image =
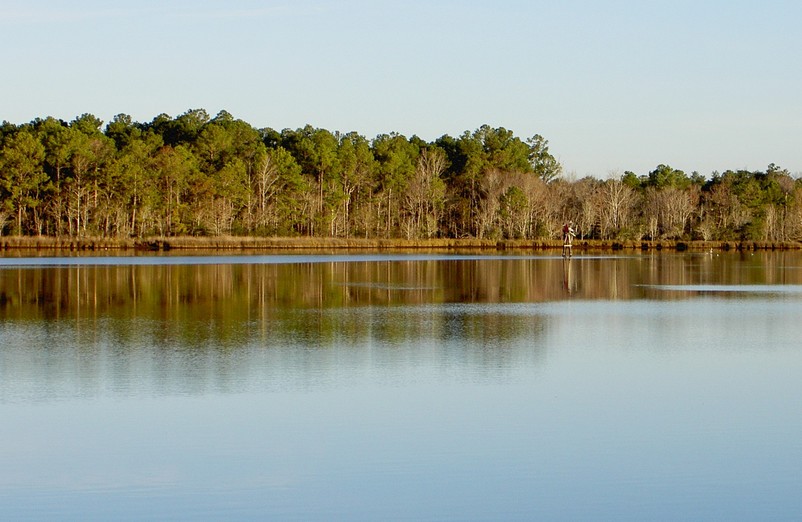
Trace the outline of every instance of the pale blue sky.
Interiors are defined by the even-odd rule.
[[[0,0],[0,31],[3,35],[0,119],[20,124],[45,115],[70,120],[87,111],[106,121],[123,112],[144,123],[163,112],[175,117],[191,108],[204,108],[212,115],[223,109],[257,127],[296,128],[308,124],[334,131],[356,131],[369,138],[392,131],[433,140],[444,134],[456,136],[485,124],[509,129],[522,138],[541,133],[568,174],[604,177],[627,169],[643,175],[661,163],[707,176],[713,171],[743,168],[762,171],[771,161],[799,175],[802,171],[802,3],[797,0],[545,1],[327,0],[219,1]]]

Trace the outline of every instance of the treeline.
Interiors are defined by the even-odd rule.
[[[445,135],[432,142],[392,133],[369,139],[356,133],[339,133],[309,126],[294,130],[257,129],[223,111],[212,118],[203,110],[191,110],[175,118],[163,114],[143,124],[122,113],[106,125],[89,113],[68,122],[46,117],[18,126],[5,121],[0,129],[0,234],[81,237],[213,236],[220,235],[394,238],[452,238],[507,239],[559,237],[562,222],[574,220],[583,238],[612,239],[796,240],[802,237],[802,185],[786,171],[770,164],[765,172],[729,171],[706,178],[661,165],[645,176],[627,172],[613,179],[564,179],[560,163],[550,154],[547,141],[539,134],[523,140],[507,129],[484,126],[456,137]]]

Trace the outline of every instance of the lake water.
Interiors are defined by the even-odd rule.
[[[0,258],[0,520],[799,520],[802,509],[802,252],[713,254],[576,255],[573,259],[532,255],[324,255],[172,256]]]

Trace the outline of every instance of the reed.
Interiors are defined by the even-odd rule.
[[[9,236],[0,238],[0,249],[6,250],[19,249],[44,250],[63,250],[84,251],[117,250],[134,249],[135,241],[118,238],[88,237],[79,238],[40,236]]]
[[[257,250],[422,250],[427,249],[450,250],[528,250],[545,251],[562,249],[562,241],[550,239],[522,240],[456,239],[445,238],[413,240],[399,239],[331,238],[299,237],[258,237],[230,236],[196,237],[191,236],[132,239],[93,237],[75,238],[38,236],[9,236],[0,238],[0,250],[58,250],[81,251],[126,250],[151,250],[155,251],[182,250],[238,251]],[[730,251],[793,250],[802,249],[802,242],[772,242],[760,241],[738,242],[716,241],[644,241],[578,240],[573,244],[574,251]]]

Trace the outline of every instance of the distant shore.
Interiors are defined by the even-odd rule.
[[[475,250],[529,250],[542,251],[562,249],[562,242],[558,240],[544,240],[433,239],[423,240],[337,238],[281,237],[162,237],[130,239],[90,237],[80,238],[62,238],[42,236],[0,237],[0,250],[5,250],[129,251],[212,250],[235,251],[268,250]],[[662,251],[711,251],[802,250],[802,242],[739,241],[644,241],[582,240],[576,239],[572,248],[577,252],[585,250],[600,251]]]

